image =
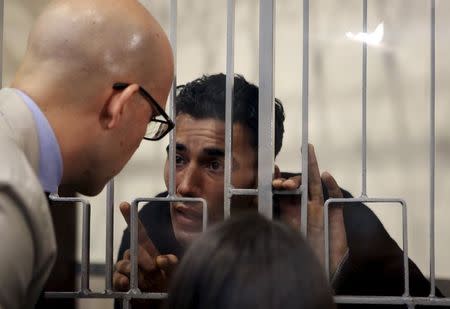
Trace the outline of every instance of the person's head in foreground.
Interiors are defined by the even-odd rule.
[[[88,195],[96,195],[102,190],[105,184],[121,170],[140,144],[144,136],[155,138],[153,134],[147,135],[147,126],[155,123],[154,119],[161,116],[173,79],[173,63],[171,47],[162,28],[150,13],[136,0],[61,0],[51,2],[38,19],[29,37],[27,50],[12,85],[25,93],[34,100],[44,114],[53,130],[59,145],[62,161],[61,186]]]
[[[216,74],[202,77],[179,87],[176,99],[176,195],[182,197],[200,197],[206,200],[208,207],[208,224],[223,221],[224,191],[225,117],[225,98],[226,76],[222,74]],[[231,183],[236,188],[253,188],[257,187],[258,121],[258,87],[246,81],[244,77],[236,75],[234,79],[233,112],[232,177]],[[200,205],[188,204],[178,202],[171,205],[171,218],[175,236],[182,245],[186,246],[201,232],[202,222],[202,210]],[[275,99],[275,156],[281,149],[284,130],[284,111],[281,102]],[[253,197],[247,197],[247,201],[239,200],[239,204],[252,209]],[[168,189],[169,177],[169,160],[166,160],[165,181]]]
[[[170,288],[166,309],[245,309],[249,308],[268,309],[293,309],[334,308],[331,291],[322,269],[313,252],[303,238],[296,232],[285,225],[267,219],[258,214],[248,214],[233,218],[213,227],[197,239],[188,250],[175,274]]]

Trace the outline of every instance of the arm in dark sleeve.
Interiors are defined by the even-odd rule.
[[[403,251],[390,236],[377,216],[365,205],[361,203],[349,203],[344,206],[344,220],[349,250],[349,255],[343,266],[337,280],[333,283],[337,295],[376,295],[399,296],[404,294],[404,274]],[[409,258],[408,263],[409,270],[410,294],[414,296],[428,296],[430,292],[430,284],[413,261]],[[343,190],[345,198],[351,197],[350,193]],[[441,292],[436,288],[436,296],[442,297]]]
[[[344,222],[349,250],[347,259],[343,263],[333,283],[336,294],[345,295],[402,295],[404,291],[404,276],[403,251],[390,236],[377,216],[364,203],[344,203]],[[430,291],[430,284],[413,261],[409,258],[408,263],[409,270],[410,292],[411,296],[428,296]],[[292,173],[282,173],[282,178],[288,178],[299,175]],[[341,189],[345,198],[353,198],[348,191]],[[328,194],[325,186],[323,186],[324,200],[328,200]],[[277,205],[275,196],[274,203],[274,217],[277,217]],[[436,296],[443,297],[442,293],[436,288]]]

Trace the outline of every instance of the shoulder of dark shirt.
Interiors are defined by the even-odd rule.
[[[349,202],[343,204],[344,209],[343,213],[347,239],[350,252],[353,257],[363,257],[367,258],[368,255],[376,259],[378,255],[382,254],[393,253],[398,254],[399,248],[394,241],[389,235],[381,222],[373,211],[363,203],[359,202]],[[282,172],[280,177],[287,178],[297,176],[301,176],[301,173]],[[353,198],[352,194],[346,190],[341,188],[342,193],[344,198]],[[327,189],[322,182],[323,193],[325,202],[329,197]],[[383,248],[382,251],[377,249]]]

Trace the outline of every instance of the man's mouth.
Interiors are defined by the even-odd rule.
[[[182,203],[176,203],[172,205],[173,209],[173,214],[177,223],[184,227],[186,227],[190,229],[201,230],[203,216],[201,207],[197,207],[196,205],[190,205],[188,206]]]

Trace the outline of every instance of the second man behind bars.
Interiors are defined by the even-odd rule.
[[[224,187],[225,120],[225,74],[216,74],[202,77],[178,88],[178,93],[175,101],[177,121],[176,134],[176,197],[204,197],[208,206],[208,224],[223,221]],[[390,236],[374,213],[362,203],[341,204],[330,207],[331,283],[336,294],[351,295],[403,295],[404,288],[403,252]],[[172,272],[186,249],[202,230],[202,212],[201,205],[182,203],[151,202],[144,206],[138,215],[142,222],[139,232],[139,288],[144,291],[165,291]],[[238,75],[234,81],[233,114],[232,185],[236,188],[253,188],[257,187],[258,119],[258,88]],[[330,197],[351,197],[350,193],[340,189],[332,176],[325,171],[321,176],[312,144],[308,148],[309,164],[308,239],[320,261],[324,262],[324,248],[323,203]],[[274,217],[297,228],[300,222],[299,196],[274,196]],[[124,233],[114,275],[114,287],[118,290],[125,291],[129,289],[130,253],[128,249],[130,245],[128,228]],[[430,284],[414,263],[409,260],[410,290],[412,296],[427,296],[430,290]],[[276,167],[272,187],[279,190],[294,190],[301,184],[301,174],[280,173]],[[284,112],[280,100],[275,101],[275,156],[280,152],[284,131]],[[256,198],[252,196],[235,196],[232,200],[232,215],[241,211],[257,211]],[[129,221],[130,206],[123,202],[120,210]],[[169,164],[167,159],[164,178],[167,188],[169,183]],[[157,197],[165,197],[169,192],[162,192]]]

